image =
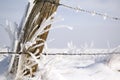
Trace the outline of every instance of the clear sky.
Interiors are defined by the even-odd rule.
[[[119,38],[120,30],[120,21],[111,20],[109,19],[103,20],[103,17],[97,16],[93,16],[90,14],[89,14],[82,12],[77,12],[73,10],[65,8],[61,6],[60,6],[57,11],[57,15],[55,16],[60,16],[64,18],[64,21],[59,22],[55,24],[56,26],[59,25],[68,25],[74,28],[73,29],[72,31],[64,28],[58,29],[57,29],[50,31],[48,38],[48,40],[52,39],[56,39],[55,40],[49,43],[48,46],[48,47],[55,48],[63,48],[67,47],[67,43],[72,41],[77,47],[81,47],[82,46],[86,43],[90,46],[91,42],[94,43],[94,48],[108,48],[107,43],[109,42],[111,47],[115,47],[119,45],[120,43],[120,36]],[[106,13],[112,16],[119,17],[120,17],[120,9],[119,11],[120,5],[120,0],[61,0],[61,3],[73,6],[79,6],[84,9],[89,10],[94,10],[101,13]],[[27,0],[1,0],[0,3],[0,24],[5,24],[5,21],[6,19],[13,22],[17,22],[19,24],[20,21],[24,12],[25,7],[27,3]],[[0,39],[0,44],[3,45],[10,45],[10,41],[3,27],[1,25],[0,27],[0,36],[2,36]]]

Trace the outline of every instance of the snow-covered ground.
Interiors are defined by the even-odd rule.
[[[45,69],[43,68],[45,71],[46,72],[42,75],[46,78],[48,79],[42,79],[45,80],[120,80],[120,72],[113,70],[107,65],[107,62],[104,62],[100,60],[102,62],[96,62],[89,58],[87,60],[87,57],[83,58],[81,57],[83,56],[60,56],[62,55],[55,57],[56,56],[49,56],[45,57],[50,60],[48,60],[49,63]],[[52,57],[52,61],[50,58]],[[49,62],[50,61],[52,62]]]
[[[112,57],[108,55],[107,56],[105,55],[41,55],[40,63],[38,71],[35,73],[35,77],[32,79],[22,79],[25,80],[120,80],[120,71],[119,73],[120,67],[120,55],[118,54],[117,54],[113,56]],[[6,76],[8,75],[7,72],[9,64],[10,57],[8,56],[6,56],[0,60],[0,80],[11,80]],[[116,50],[116,51],[119,49],[113,49],[109,50],[103,49],[86,49],[88,50],[84,50],[84,54],[85,52],[94,53],[105,53]],[[56,52],[57,53],[61,51],[62,53],[62,51],[68,53],[66,52],[70,52],[69,49],[48,49],[48,51],[46,52],[52,53]],[[79,49],[78,50],[79,52]]]

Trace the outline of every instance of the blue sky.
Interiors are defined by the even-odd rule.
[[[72,41],[77,47],[79,47],[83,46],[86,42],[89,46],[92,41],[94,44],[94,48],[108,48],[107,43],[108,42],[109,42],[111,47],[115,47],[119,45],[120,43],[120,36],[119,38],[120,30],[120,21],[111,20],[109,19],[103,20],[103,17],[97,16],[93,16],[90,14],[89,14],[82,12],[77,12],[73,10],[65,8],[61,6],[60,6],[57,11],[57,15],[55,16],[60,16],[64,18],[64,21],[59,22],[55,24],[56,26],[59,25],[68,25],[74,28],[73,29],[72,31],[64,28],[62,29],[57,29],[50,31],[48,38],[48,40],[52,39],[56,39],[54,41],[49,43],[48,46],[48,47],[55,48],[63,48],[67,47],[67,43]],[[79,6],[84,9],[89,10],[94,10],[101,13],[106,13],[112,16],[119,17],[120,17],[120,10],[119,12],[120,4],[120,0],[61,0],[61,3],[73,6]],[[25,7],[27,3],[27,0],[1,0],[0,3],[0,24],[5,24],[5,21],[6,19],[12,22],[16,22],[19,24],[20,21],[24,12]],[[8,37],[3,27],[0,26],[0,36],[2,36],[0,39],[1,46],[2,45],[10,45],[10,42]]]

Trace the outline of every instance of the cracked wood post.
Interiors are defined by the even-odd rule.
[[[46,19],[57,10],[58,4],[51,4],[54,3],[59,3],[59,0],[35,0],[34,2],[35,4],[32,9],[31,13],[30,13],[23,29],[24,31],[24,33],[22,37],[21,35],[20,42],[18,44],[18,48],[16,52],[19,52],[20,48],[20,44],[23,43],[24,43],[30,40],[33,35],[37,30],[41,24],[41,23],[45,17]],[[19,59],[20,60],[19,58],[15,58],[12,69],[11,68],[11,73],[15,73],[16,74],[18,67],[19,61],[20,63]],[[43,34],[38,36],[40,38],[46,41],[49,31]],[[27,54],[29,53],[23,52],[21,53],[22,57],[21,57],[23,61],[27,59],[25,58],[28,58],[28,56],[31,57]],[[40,55],[40,53],[42,53],[44,46],[44,45],[36,49],[39,49],[39,54],[36,55]],[[32,23],[35,17],[39,12],[40,14],[36,22]],[[37,64],[33,66],[33,70],[31,71],[35,72],[37,68]],[[35,26],[37,26],[37,29],[34,31],[32,31]],[[36,44],[38,44],[42,43],[42,41],[37,41]],[[48,29],[52,26],[50,25],[45,28]],[[31,50],[31,52],[35,52],[37,50],[35,49],[33,50]],[[32,32],[31,31],[33,32],[32,35],[28,35]],[[29,71],[26,73],[28,74],[31,72]],[[21,66],[25,64],[23,62]]]

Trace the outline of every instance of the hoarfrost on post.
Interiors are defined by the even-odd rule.
[[[31,3],[32,3],[36,0],[27,0]]]

